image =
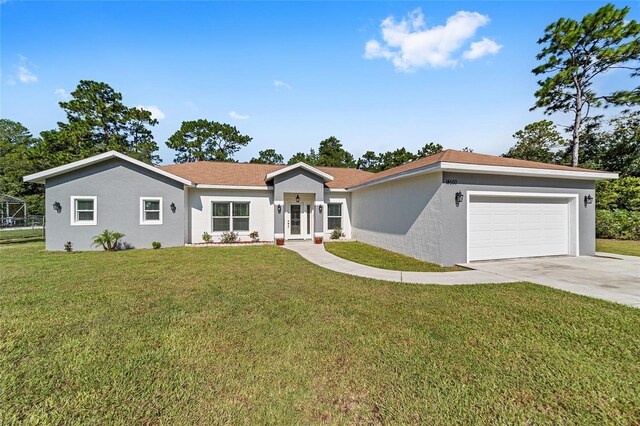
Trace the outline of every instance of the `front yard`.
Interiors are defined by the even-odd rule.
[[[426,262],[407,256],[364,243],[354,241],[352,242],[329,242],[325,243],[325,250],[337,256],[361,264],[378,268],[390,270],[405,271],[428,272],[444,272],[465,270],[465,268],[457,266],[443,267],[432,263]]]
[[[366,423],[483,424],[530,423],[633,424],[640,418],[640,310],[526,283],[470,286],[432,286],[386,283],[331,272],[312,265],[294,253],[274,246],[144,250],[66,254],[44,252],[42,242],[0,246],[0,423],[167,423],[171,424],[270,423]]]

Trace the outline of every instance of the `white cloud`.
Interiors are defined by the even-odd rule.
[[[22,83],[28,84],[29,83],[33,83],[38,81],[38,77],[28,68],[29,63],[27,57],[19,54],[19,63],[17,67],[17,71],[16,75],[10,78],[10,84],[14,84],[16,79]]]
[[[282,81],[278,80],[274,80],[273,84],[275,88],[282,88],[290,90],[292,89],[292,86]]]
[[[59,88],[54,91],[54,94],[60,97],[61,99],[66,100],[70,98],[70,96],[66,91],[66,90],[62,88]]]
[[[166,118],[166,116],[163,111],[161,111],[159,107],[155,105],[143,106],[144,105],[139,105],[135,108],[143,109],[150,112],[153,119],[162,120]]]
[[[366,43],[364,57],[368,59],[382,58],[390,61],[398,71],[409,71],[423,67],[452,67],[459,64],[460,58],[453,55],[467,42],[473,37],[479,28],[488,24],[490,20],[488,16],[476,12],[460,11],[449,17],[444,25],[426,27],[423,11],[418,7],[399,22],[392,17],[388,17],[381,22],[382,43],[376,40],[371,40]],[[476,51],[483,48],[487,51],[482,54],[491,53],[489,48],[496,50],[494,46],[488,46],[484,39],[479,47],[469,49]]]
[[[38,77],[25,66],[19,66],[18,69],[18,78],[20,82],[25,83],[29,83],[36,82],[38,81]]]
[[[475,60],[487,55],[494,55],[498,53],[503,46],[488,38],[484,37],[481,41],[471,43],[470,48],[463,53],[463,57],[468,60]]]
[[[247,115],[242,115],[238,113],[235,111],[231,111],[229,114],[230,117],[234,119],[241,120],[245,120],[249,118],[249,116]]]

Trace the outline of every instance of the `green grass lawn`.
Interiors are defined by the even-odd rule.
[[[466,269],[458,266],[444,267],[390,251],[371,245],[359,242],[326,242],[325,249],[329,252],[339,257],[361,264],[388,270],[428,272],[437,272],[460,271]]]
[[[19,239],[35,239],[40,238],[41,240],[44,236],[44,228],[9,229],[5,228],[6,229],[0,229],[0,244],[4,241],[11,241]]]
[[[80,253],[44,252],[42,242],[0,246],[0,423],[69,424],[207,424],[234,423],[255,424],[364,423],[481,424],[636,423],[640,417],[640,310],[527,283],[466,286],[435,286],[388,283],[335,273],[309,263],[293,252],[273,246],[248,247],[186,248]]]
[[[618,240],[601,239],[597,239],[596,244],[596,251],[612,253],[633,256],[640,256],[640,241]]]

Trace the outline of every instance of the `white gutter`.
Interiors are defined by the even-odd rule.
[[[351,191],[396,180],[429,173],[446,171],[451,172],[484,174],[533,177],[556,178],[580,180],[591,180],[618,179],[618,173],[563,170],[545,169],[517,167],[495,166],[468,164],[445,162],[440,162],[434,164],[385,177],[367,182],[348,188],[348,191]]]
[[[517,167],[481,165],[441,162],[441,167],[443,171],[454,171],[464,173],[496,174],[507,175],[537,177],[549,177],[584,180],[593,180],[614,179],[618,179],[618,173],[589,171],[546,169]]]
[[[229,185],[207,184],[196,184],[195,187],[197,189],[213,189],[236,190],[261,190],[268,191],[273,190],[273,186],[243,186]]]

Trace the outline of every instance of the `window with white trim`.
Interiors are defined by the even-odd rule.
[[[97,197],[93,196],[71,196],[71,203],[72,207],[71,212],[71,225],[97,225]]]
[[[145,225],[149,225],[162,224],[163,219],[162,202],[162,197],[140,197],[140,224]]]
[[[212,232],[239,231],[249,231],[250,207],[250,202],[212,202]]]
[[[336,228],[342,228],[342,203],[328,203],[327,206],[327,224],[328,230],[332,230]]]

